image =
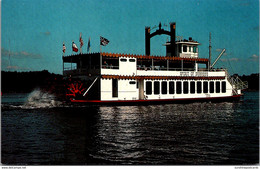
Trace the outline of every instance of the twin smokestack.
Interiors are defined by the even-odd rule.
[[[176,37],[176,23],[174,22],[172,23],[170,23],[170,31],[167,31],[163,29],[161,29],[161,23],[159,23],[159,29],[152,33],[150,31],[150,27],[145,27],[145,53],[148,57],[150,54],[150,39],[154,36],[163,34],[168,35],[171,37],[170,42],[170,50],[171,56],[176,56],[176,43],[175,45]]]

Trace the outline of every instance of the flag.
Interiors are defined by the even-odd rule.
[[[105,38],[100,36],[100,45],[106,46],[109,42],[109,40]]]
[[[90,50],[90,45],[91,47],[90,42],[90,37],[88,41],[87,52],[91,51]]]
[[[63,44],[63,53],[65,53],[66,47],[64,43]]]
[[[72,49],[74,52],[78,52],[78,48],[74,42],[72,42]]]
[[[80,47],[84,46],[83,45],[83,43],[82,34],[80,32],[80,37],[79,41],[80,43]]]

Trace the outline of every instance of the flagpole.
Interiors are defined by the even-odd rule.
[[[63,67],[63,71],[62,72],[64,76],[64,57],[65,53],[64,48],[65,45],[63,41],[63,53],[62,57]]]
[[[80,41],[79,39],[80,43],[80,54],[82,54],[82,41],[81,43],[82,39],[82,33],[80,33]]]
[[[73,55],[73,45],[74,39],[72,42],[72,51],[71,55]]]
[[[91,53],[91,45],[89,48],[89,53]],[[91,39],[92,38],[89,38],[89,43]]]
[[[106,46],[109,42],[110,41],[100,36],[100,63],[101,68],[100,69],[102,68],[102,47],[101,46]]]
[[[92,39],[89,37],[87,48],[87,52],[90,53],[91,53],[90,40]]]
[[[64,50],[64,41],[63,44],[63,48],[62,52],[63,50],[63,55],[62,55],[64,58],[64,53],[65,55]]]
[[[100,70],[101,72],[102,64],[102,53],[101,55],[102,51],[102,46],[101,48],[102,45],[100,43]]]
[[[72,69],[72,56],[71,57],[71,71]],[[73,55],[73,44],[72,47],[72,54],[71,55]],[[74,41],[73,39],[72,44]]]

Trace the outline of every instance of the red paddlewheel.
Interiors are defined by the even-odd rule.
[[[76,94],[78,97],[78,95],[82,96],[84,91],[87,89],[83,87],[83,83],[79,82],[75,82],[71,84],[69,84],[67,90],[68,88],[68,93],[65,95],[70,96],[74,96],[75,98]]]

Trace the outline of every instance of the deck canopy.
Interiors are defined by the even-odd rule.
[[[86,60],[91,58],[93,60],[99,60],[100,53],[89,53],[87,54],[80,54],[72,55],[64,56],[63,58],[63,62],[72,63],[79,63],[81,59],[82,60]]]
[[[180,60],[194,62],[196,61],[198,63],[207,63],[208,61],[208,59],[202,58],[186,58],[188,57],[183,58],[177,57],[161,56],[151,56],[141,55],[129,54],[107,53],[101,53],[102,56],[109,57],[122,57],[137,58],[139,60],[152,60],[150,59],[157,60],[163,60],[178,61],[182,61]]]
[[[182,61],[180,60],[191,62],[203,63],[207,63],[208,61],[208,59],[206,58],[189,58],[185,57],[185,58],[178,57],[160,56],[151,56],[141,55],[129,54],[111,53],[101,53],[101,56],[106,57],[113,57],[111,58],[121,57],[136,58],[139,60],[151,60],[149,59],[158,60],[163,60],[178,61]],[[82,59],[90,57],[92,58],[96,58],[96,59],[100,57],[100,53],[90,53],[88,54],[81,54],[65,56],[63,57],[63,61],[66,62],[73,63],[77,63]]]

